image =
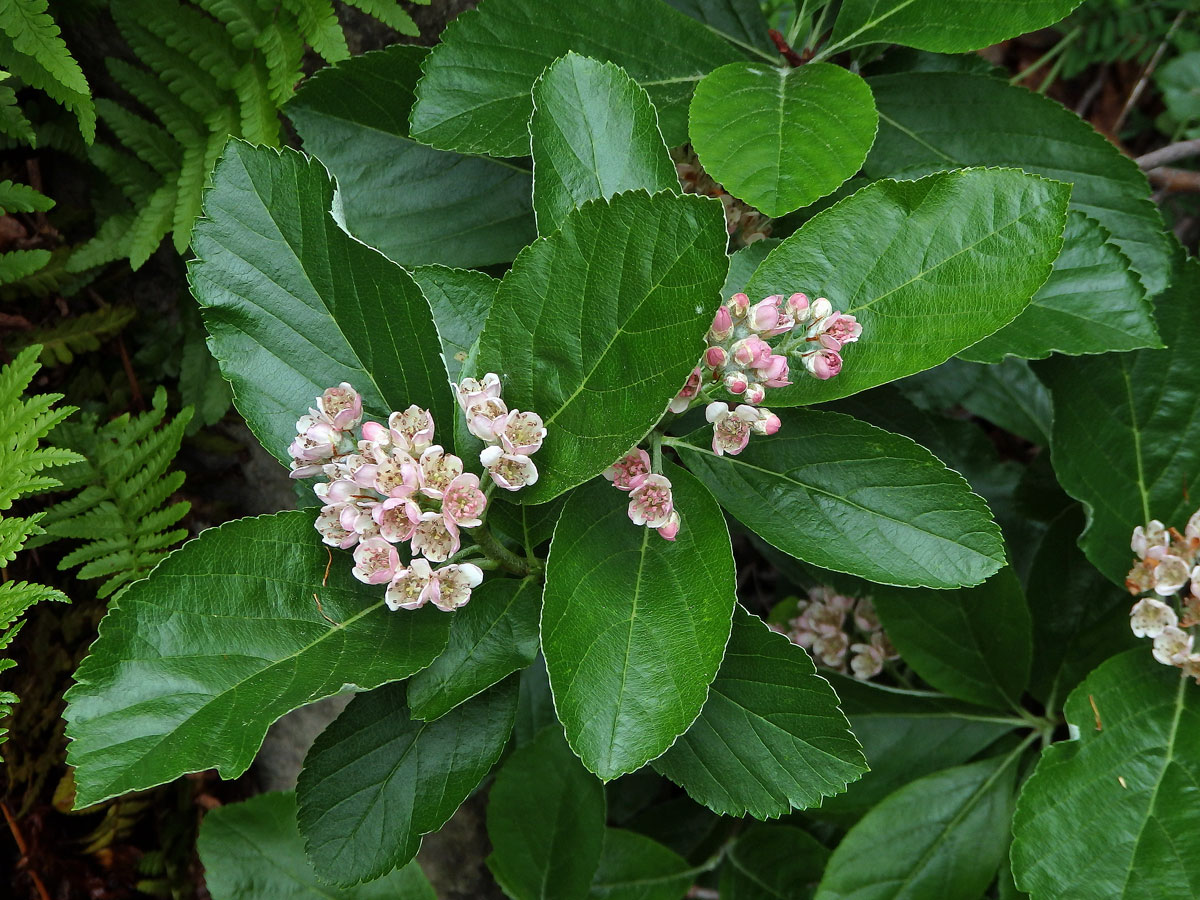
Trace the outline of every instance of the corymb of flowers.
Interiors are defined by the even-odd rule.
[[[290,446],[292,478],[322,477],[313,487],[323,504],[315,525],[325,544],[354,552],[353,576],[366,583],[386,585],[385,600],[391,610],[416,609],[428,604],[449,612],[466,604],[490,562],[471,555],[476,546],[463,547],[462,530],[479,527],[493,486],[513,492],[536,482],[539,474],[531,456],[539,450],[546,432],[538,413],[508,409],[501,395],[501,380],[492,372],[478,380],[469,378],[454,386],[470,432],[486,444],[479,461],[491,482],[481,490],[480,476],[464,470],[464,461],[434,442],[435,424],[429,411],[414,405],[389,415],[386,424],[363,420],[362,397],[347,383],[326,389],[309,412],[297,421],[297,436]],[[396,547],[407,544],[411,562],[404,564]]]
[[[1132,595],[1142,597],[1132,606],[1130,623],[1135,636],[1153,639],[1153,656],[1160,663],[1177,667],[1200,683],[1200,654],[1194,651],[1195,636],[1192,630],[1200,621],[1200,516],[1199,510],[1188,519],[1183,534],[1155,519],[1134,529],[1131,546],[1138,559],[1126,578],[1126,586]]]
[[[791,385],[789,357],[799,360],[805,374],[826,381],[842,371],[842,349],[860,339],[862,327],[853,316],[834,310],[830,301],[822,296],[811,303],[805,293],[769,296],[752,305],[746,293],[736,293],[718,309],[707,335],[707,346],[702,358],[668,408],[669,413],[682,414],[696,404],[705,403],[705,417],[713,426],[712,450],[717,456],[741,454],[752,434],[772,435],[782,426],[779,417],[761,405],[770,389]],[[636,446],[605,470],[604,475],[616,488],[630,493],[628,514],[633,523],[656,529],[663,538],[674,541],[683,521],[674,506],[671,482],[661,472],[661,463],[645,450]],[[710,400],[707,392],[716,387],[745,401],[735,406],[720,400]],[[768,341],[780,338],[774,346]]]

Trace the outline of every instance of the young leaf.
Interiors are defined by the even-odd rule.
[[[983,500],[972,493],[960,475],[950,470],[925,449],[905,438],[840,414],[813,410],[793,410],[782,413],[783,427],[772,437],[755,437],[739,456],[716,456],[710,449],[711,427],[704,427],[671,445],[730,513],[776,548],[814,565],[888,584],[915,587],[952,588],[981,583],[1004,565],[1004,544]]]
[[[197,257],[189,266],[189,279],[211,335],[209,345],[235,390],[235,404],[265,448],[283,461],[297,421],[326,387],[347,381],[363,394],[365,410],[379,417],[414,403],[429,409],[444,434],[451,428],[453,403],[429,305],[407,272],[341,230],[330,213],[334,188],[322,164],[294,151],[258,148],[233,140],[217,166],[192,238]]]
[[[214,900],[257,900],[268,897],[278,900],[437,900],[434,890],[415,861],[372,882],[348,888],[334,888],[320,880],[305,857],[301,838],[296,826],[296,801],[293,793],[263,793],[248,800],[219,807],[204,816],[196,846],[204,869],[206,887]]]
[[[540,480],[517,497],[522,502],[544,502],[600,473],[648,433],[698,361],[727,269],[726,234],[720,205],[704,197],[632,192],[589,204],[569,214],[561,231],[541,239],[521,253],[501,283],[480,340],[476,371],[503,373],[505,398],[510,408],[539,412],[549,432],[536,459]]]
[[[1031,619],[1019,579],[1008,566],[979,586],[932,594],[927,592],[882,588],[872,595],[884,628],[902,658],[930,685],[949,696],[988,707],[1009,709],[1017,705],[1028,682],[1032,649]]]
[[[990,76],[948,73],[906,73],[869,79],[881,117],[881,127],[863,171],[874,177],[912,177],[963,166],[1012,166],[1072,184],[1070,207],[1100,222],[1139,272],[1150,296],[1161,292],[1169,282],[1170,248],[1157,207],[1149,200],[1149,185],[1135,163],[1087,124],[1056,101]]]
[[[861,749],[838,706],[837,697],[803,650],[769,628],[760,619],[736,607],[731,637],[722,663],[699,718],[654,765],[656,770],[682,786],[694,800],[723,815],[775,818],[797,808],[816,806],[823,798],[837,793],[867,770]]]
[[[1153,308],[1136,273],[1105,227],[1076,209],[1069,211],[1063,249],[1055,261],[1051,275],[1034,296],[1029,306],[1010,324],[959,354],[961,358],[984,363],[998,363],[1007,355],[1025,358],[1043,358],[1055,352],[1071,355],[1091,354],[1162,346],[1154,323]]]
[[[451,382],[458,383],[462,378],[462,368],[483,327],[500,282],[484,273],[466,269],[453,269],[435,265],[417,267],[411,274],[429,302],[440,339],[444,362]]]
[[[411,116],[413,137],[436,148],[497,156],[523,156],[529,153],[530,137],[526,126],[532,107],[530,88],[544,68],[569,51],[618,64],[648,91],[658,110],[664,134],[672,146],[686,141],[686,103],[696,82],[714,67],[741,58],[738,52],[698,21],[663,5],[642,0],[609,0],[599,8],[589,0],[484,0],[477,9],[459,16],[447,27],[426,61]]]
[[[727,529],[717,504],[691,475],[675,466],[666,467],[683,524],[675,543],[664,540],[651,529],[633,525],[626,516],[627,496],[599,478],[570,496],[550,546],[542,619],[542,645],[557,710],[572,748],[590,770],[607,780],[635,770],[661,754],[692,724],[704,705],[730,633],[735,594],[734,569]]]
[[[967,762],[1020,724],[1020,719],[996,715],[990,711],[936,695],[889,688],[831,673],[826,675],[837,694],[856,738],[861,742],[870,770],[849,786],[846,792],[826,799],[812,815],[839,823],[858,819],[895,790],[919,778]]]
[[[304,149],[320,158],[337,180],[338,192],[348,231],[405,266],[433,263],[466,267],[508,262],[536,236],[530,201],[531,177],[528,170],[484,158],[436,150],[409,139],[408,117],[426,47],[397,45],[364,54],[323,69],[305,81],[285,110],[303,141]]]
[[[799,376],[793,386],[772,391],[771,407],[833,400],[935,366],[1014,320],[1048,276],[1061,245],[1070,186],[1012,170],[976,169],[936,175],[908,182],[877,181],[811,219],[765,258],[745,289],[752,298],[803,291],[828,297],[836,309],[855,315],[864,326],[861,340],[846,349],[844,371],[828,381]]]
[[[512,900],[583,900],[588,896],[589,888],[600,861],[605,837],[605,800],[602,784],[582,767],[565,742],[560,727],[554,723],[541,730],[533,740],[512,753],[498,773],[490,793],[487,815],[487,830],[494,850],[486,862],[498,882]]]
[[[533,201],[539,233],[548,234],[560,228],[569,212],[592,199],[607,199],[623,191],[636,190],[681,192],[676,171],[659,131],[657,115],[645,91],[618,66],[570,53],[551,64],[533,85],[533,112],[530,124],[534,165]]]
[[[414,718],[433,721],[510,674],[531,664],[537,655],[539,636],[538,629],[541,606],[541,583],[532,577],[520,580],[492,576],[474,591],[469,604],[454,613],[448,645],[429,667],[411,678],[408,683],[408,702]]]
[[[128,791],[165,783],[183,774],[215,767],[223,778],[233,778],[247,770],[271,723],[293,709],[350,687],[366,690],[405,677],[429,664],[445,645],[450,618],[431,608],[399,615],[386,610],[381,589],[365,586],[351,576],[348,556],[340,553],[323,584],[330,555],[312,528],[312,513],[294,511],[231,522],[207,531],[166,558],[147,578],[128,587],[111,607],[67,697],[68,758],[75,771],[77,809]]]
[[[826,53],[871,43],[894,43],[940,53],[959,53],[979,49],[1018,35],[1047,27],[1062,19],[1080,4],[1081,0],[845,0],[840,9]]]
[[[829,851],[811,835],[799,828],[789,825],[752,825],[738,839],[729,852],[721,870],[720,891],[721,900],[808,900],[812,895],[812,887],[820,878],[829,857]]]
[[[754,63],[734,63],[714,70],[697,85],[690,107],[689,135],[694,149],[709,175],[735,196],[774,218],[808,205],[837,188],[860,169],[875,136],[878,118],[870,90],[860,76],[833,64],[814,63],[795,68],[782,68]]]
[[[1200,856],[1200,812],[1190,798],[1200,774],[1195,748],[1200,742],[1200,692],[1185,674],[1156,662],[1145,645],[1106,661],[1072,692],[1065,706],[1065,716],[1079,737],[1047,747],[1020,795],[1013,823],[1012,864],[1017,885],[1037,900],[1061,896],[1064,873],[1086,871],[1086,877],[1072,883],[1072,894],[1082,900],[1132,900],[1151,897],[1188,897],[1200,894],[1200,872],[1192,862]]]
[[[609,827],[605,830],[602,854],[588,896],[592,900],[681,900],[696,877],[696,871],[678,854],[654,840],[636,832]]]
[[[1132,562],[1129,540],[1133,527],[1155,518],[1179,528],[1195,510],[1195,503],[1188,500],[1185,486],[1200,483],[1200,418],[1191,415],[1196,380],[1200,373],[1200,307],[1194,301],[1200,289],[1200,261],[1190,260],[1180,266],[1174,282],[1158,303],[1158,322],[1167,350],[1143,350],[1103,357],[1054,358],[1035,365],[1035,371],[1050,389],[1055,404],[1051,449],[1055,472],[1064,490],[1085,505],[1089,523],[1079,542],[1090,561],[1115,583],[1122,584]]]
[[[430,724],[410,718],[403,684],[390,684],[355,698],[317,739],[306,756],[296,789],[299,830],[304,835],[307,858],[322,880],[345,886],[376,879],[413,859],[424,835],[438,830],[482,780],[501,755],[512,730],[517,704],[517,680],[509,679]]]
[[[910,900],[933,898],[940,900],[978,900],[993,878],[1008,846],[1008,836],[1018,764],[1024,743],[1009,753],[929,775],[893,793],[861,819],[834,850],[814,900]]]

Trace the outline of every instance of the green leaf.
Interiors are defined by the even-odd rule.
[[[294,793],[264,793],[245,801],[218,807],[205,815],[196,846],[204,869],[206,887],[214,900],[353,900],[437,900],[434,891],[415,861],[373,882],[349,888],[335,888],[319,880],[304,854],[302,841],[296,826],[296,803]]]
[[[541,545],[550,540],[568,495],[561,495],[551,502],[534,506],[520,505],[508,502],[504,498],[493,495],[489,509],[489,524],[497,531],[515,541],[529,552],[533,552]]]
[[[1200,307],[1194,301],[1200,289],[1200,261],[1192,259],[1181,265],[1174,282],[1158,303],[1158,324],[1169,349],[1136,351],[1104,357],[1054,358],[1035,365],[1035,371],[1050,389],[1055,406],[1051,447],[1054,470],[1064,490],[1085,505],[1089,523],[1079,542],[1090,561],[1115,583],[1122,584],[1132,562],[1129,540],[1133,527],[1156,518],[1179,528],[1194,511],[1195,504],[1187,498],[1186,486],[1200,484],[1200,419],[1190,414],[1195,404],[1195,384],[1200,375]]]
[[[533,740],[516,750],[504,763],[491,790],[487,814],[487,828],[493,849],[486,862],[498,882],[512,900],[585,900],[606,841],[604,789],[571,752],[557,723],[542,729]]]
[[[812,815],[837,822],[858,819],[895,790],[915,780],[948,767],[963,764],[1021,724],[1021,719],[996,715],[990,711],[937,695],[889,688],[829,672],[828,677],[841,702],[856,738],[861,742],[870,770],[849,786],[847,792],[826,799]]]
[[[669,146],[686,142],[686,105],[695,83],[714,67],[740,59],[740,54],[704,25],[660,3],[641,0],[608,0],[600,10],[589,0],[484,0],[477,9],[458,16],[441,34],[441,42],[430,53],[423,67],[425,76],[418,84],[411,119],[413,137],[436,148],[511,157],[529,154],[530,136],[526,126],[532,109],[530,88],[545,67],[569,51],[618,64],[647,90],[659,113],[661,126]]]
[[[1016,36],[1050,26],[1070,13],[1082,0],[844,0],[824,54],[870,43],[894,43],[940,53],[959,53],[982,48]]]
[[[430,305],[440,338],[444,362],[451,382],[458,383],[462,378],[462,369],[482,330],[500,282],[484,273],[472,270],[447,268],[442,266],[422,266],[412,271],[412,276],[421,289]]]
[[[782,68],[754,63],[734,63],[715,70],[698,84],[690,106],[689,133],[694,149],[709,175],[735,196],[774,218],[808,205],[832,191],[857,172],[867,156],[879,122],[870,89],[860,76],[828,63],[814,63],[795,68]]]
[[[305,150],[319,157],[338,181],[338,194],[348,230],[398,263],[408,266],[432,263],[466,267],[508,262],[535,237],[530,197],[530,171],[489,159],[432,149],[409,139],[408,116],[414,101],[413,91],[428,49],[410,45],[395,45],[384,50],[364,54],[323,69],[305,81],[285,110],[302,139]]]
[[[878,583],[915,587],[951,588],[981,583],[1004,564],[1004,550],[998,527],[992,522],[986,505],[957,473],[948,469],[927,450],[912,441],[841,414],[812,410],[792,410],[780,414],[784,426],[772,437],[755,436],[740,455],[718,457],[710,450],[711,428],[704,427],[679,441],[671,441],[687,464],[732,515],[776,548],[814,565],[867,578]]]
[[[877,181],[811,219],[766,257],[745,289],[752,298],[799,291],[828,297],[835,309],[855,315],[864,327],[860,341],[846,348],[842,374],[825,382],[802,375],[793,386],[771,391],[771,408],[835,399],[935,366],[1014,320],[1046,279],[1060,248],[1070,186],[1011,170],[974,170],[939,174],[913,182]]]
[[[542,618],[542,644],[557,711],[571,746],[590,770],[607,780],[637,769],[662,754],[701,712],[729,637],[735,597],[734,567],[727,530],[719,508],[699,483],[686,472],[669,464],[664,472],[672,481],[675,505],[684,520],[676,542],[667,542],[651,529],[633,525],[626,516],[627,496],[599,478],[570,495],[551,543]]]
[[[912,177],[963,166],[1011,166],[1073,184],[1070,206],[1100,223],[1139,272],[1150,296],[1161,292],[1169,282],[1170,248],[1158,209],[1149,199],[1149,185],[1135,163],[1087,124],[1056,101],[990,76],[942,73],[920,73],[870,78],[882,124],[863,171],[874,177]]]
[[[374,880],[414,859],[424,835],[438,830],[478,785],[499,758],[512,731],[517,703],[517,681],[512,678],[429,724],[409,717],[403,684],[388,685],[355,698],[325,730],[308,751],[297,785],[298,822],[310,864],[323,880],[346,886]]]
[[[703,23],[735,43],[752,50],[765,50],[773,58],[777,51],[767,35],[769,26],[760,3],[756,0],[666,0],[671,6]]]
[[[956,359],[949,360],[941,366],[917,377],[927,379],[922,385],[930,386],[939,381],[956,394],[944,407],[960,405],[970,412],[1043,447],[1049,445],[1053,413],[1049,392],[1024,360],[1009,357],[994,365],[979,365]]]
[[[925,776],[890,795],[854,825],[833,853],[814,900],[978,900],[992,881],[1007,849],[1018,761],[1026,743],[1007,754]]]
[[[7,179],[0,181],[0,214],[10,214],[16,212],[28,212],[47,211],[53,208],[55,204],[54,200],[28,185]]]
[[[751,825],[730,849],[721,871],[720,890],[721,900],[810,900],[813,886],[820,878],[829,856],[829,851],[807,832],[791,825]]]
[[[682,900],[698,873],[685,860],[673,851],[654,840],[636,832],[609,827],[605,832],[601,858],[588,895],[593,900]]]
[[[408,702],[415,718],[432,722],[512,673],[531,664],[538,653],[541,583],[535,578],[520,580],[492,576],[473,591],[471,602],[454,613],[447,647],[429,667],[411,678],[408,684]]]
[[[1127,591],[1112,584],[1088,562],[1076,543],[1084,524],[1084,516],[1077,504],[1073,503],[1048,526],[1029,570],[1027,592],[1034,630],[1034,650],[1030,692],[1052,708],[1094,668],[1109,657],[1140,643],[1129,627],[1128,610],[1132,602]]]
[[[236,406],[264,447],[283,462],[295,433],[295,423],[326,387],[347,381],[363,394],[365,411],[380,417],[414,403],[429,409],[444,433],[450,428],[454,407],[429,306],[408,273],[340,229],[329,212],[334,188],[322,164],[294,151],[256,148],[236,140],[230,143],[216,168],[191,242],[197,258],[189,264],[189,282],[203,310],[212,349],[234,390]]]
[[[235,521],[209,530],[166,558],[147,578],[128,587],[113,604],[67,695],[68,755],[75,772],[77,809],[128,791],[165,783],[183,774],[215,767],[223,778],[235,778],[247,770],[271,723],[292,709],[348,689],[367,690],[407,676],[429,664],[445,645],[450,618],[432,609],[398,615],[387,610],[380,589],[365,586],[352,577],[349,556],[340,553],[323,584],[329,554],[312,527],[312,513],[295,511]]]
[[[682,786],[691,797],[721,815],[774,818],[795,809],[818,805],[822,798],[838,793],[867,769],[861,750],[838,706],[837,696],[816,670],[808,655],[784,636],[771,631],[761,620],[738,607],[725,656],[699,718],[654,765],[656,770]]]
[[[548,234],[561,227],[568,213],[592,199],[607,199],[623,191],[636,190],[681,192],[676,170],[659,131],[657,115],[646,92],[618,66],[570,53],[551,64],[532,86],[533,111],[530,123],[534,165],[533,202],[540,234]]]
[[[1200,855],[1200,809],[1191,801],[1200,773],[1195,747],[1200,743],[1200,693],[1179,670],[1156,663],[1146,645],[1106,661],[1070,694],[1064,713],[1077,738],[1047,747],[1021,792],[1013,822],[1012,864],[1017,885],[1035,900],[1064,897],[1064,879],[1069,879],[1071,896],[1080,900],[1131,900],[1154,897],[1190,897],[1200,895],[1200,872],[1194,862]],[[1086,878],[1072,878],[1070,873],[1086,873]]]
[[[549,433],[535,460],[541,477],[536,485],[521,492],[520,502],[542,503],[600,473],[642,439],[665,412],[666,404],[683,385],[700,356],[727,268],[726,235],[720,204],[704,197],[634,192],[591,203],[569,214],[561,231],[541,239],[521,253],[501,283],[480,340],[476,371],[504,373],[504,397],[510,407],[540,413]]]
[[[1019,706],[1020,697],[1028,683],[1032,648],[1031,618],[1020,583],[1011,567],[1006,567],[978,587],[933,593],[883,588],[872,596],[888,637],[906,663],[934,688],[952,697],[984,706],[1006,709]]]
[[[1000,331],[958,354],[964,359],[987,363],[999,362],[1008,355],[1024,358],[1043,358],[1055,352],[1071,355],[1091,354],[1162,346],[1154,323],[1153,308],[1131,264],[1103,226],[1075,209],[1068,216],[1063,249],[1054,263],[1053,271],[1024,312]]]

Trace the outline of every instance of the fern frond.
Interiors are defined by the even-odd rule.
[[[37,139],[33,126],[18,104],[16,94],[12,87],[0,85],[0,133],[18,142],[28,144],[36,147]],[[5,72],[0,72],[0,81],[10,76]]]
[[[175,51],[128,13],[124,4],[114,3],[112,12],[122,36],[141,61],[188,107],[205,116],[229,102],[229,94],[217,85],[211,75],[186,56]]]
[[[181,144],[200,139],[207,130],[201,117],[184,103],[150,72],[119,59],[110,58],[105,61],[110,75],[130,96],[154,113],[173,138]]]
[[[330,64],[349,58],[349,50],[343,33],[335,13],[331,0],[278,0],[281,6],[293,14],[303,38],[320,57]]]
[[[101,97],[96,103],[98,115],[112,131],[123,145],[165,178],[178,170],[182,156],[181,146],[164,129],[110,100]]]
[[[241,50],[249,50],[255,46],[255,39],[259,33],[270,21],[271,13],[251,0],[194,0],[195,3],[224,25],[234,46]]]
[[[50,259],[46,264],[29,275],[14,282],[0,284],[0,300],[7,301],[32,297],[44,298],[53,294],[68,298],[81,290],[94,280],[98,273],[92,272],[75,272],[68,269],[75,249],[66,245],[50,251]],[[28,344],[30,340],[24,340],[21,346]]]
[[[126,251],[132,268],[136,270],[144,264],[154,252],[170,229],[173,221],[177,190],[175,184],[164,184],[150,196],[146,203],[136,214],[129,230]]]
[[[409,36],[419,36],[419,30],[416,24],[408,13],[394,0],[347,0],[348,4],[375,18],[392,29]],[[413,2],[423,5],[428,5],[432,0],[413,0]]]
[[[59,28],[47,11],[47,0],[5,0],[0,6],[0,63],[27,84],[44,92],[61,105],[75,113],[85,140],[89,143],[94,139],[95,117],[90,88],[82,71],[62,40]]]
[[[135,317],[135,310],[128,306],[111,306],[68,318],[50,327],[34,331],[28,337],[30,343],[36,343],[42,346],[41,358],[43,365],[68,364],[73,360],[76,353],[99,350],[101,339],[109,337],[124,328]]]
[[[236,74],[233,81],[233,88],[239,102],[241,136],[248,141],[276,146],[279,140],[279,121],[277,107],[272,95],[270,76],[262,61],[256,59],[247,62]]]
[[[86,541],[62,558],[59,569],[79,568],[79,578],[105,578],[97,593],[102,597],[145,575],[173,545],[186,536],[186,529],[171,528],[191,509],[186,500],[164,505],[183,483],[183,473],[169,472],[192,414],[188,407],[166,423],[166,391],[160,387],[156,392],[150,410],[138,416],[124,415],[101,426],[93,415],[63,427],[55,439],[84,454],[86,461],[63,472],[64,483],[82,488],[76,496],[50,507],[40,524],[45,533],[39,544],[60,538]]]
[[[192,62],[203,71],[222,89],[228,89],[233,72],[239,67],[239,61],[231,49],[228,35],[219,23],[190,6],[170,0],[113,0],[114,16],[119,8],[123,17],[133,17],[142,27],[162,41],[164,45]]]
[[[156,188],[162,184],[162,178],[153,169],[129,153],[104,143],[98,143],[88,149],[88,160],[115,185],[119,188],[126,199],[136,206],[144,204]]]
[[[7,180],[0,181],[0,215],[17,212],[25,213],[50,210],[55,205],[55,201],[28,185]]]
[[[26,278],[46,266],[51,261],[51,251],[44,249],[33,249],[29,250],[16,250],[0,254],[0,285],[12,284]]]
[[[93,237],[75,249],[67,263],[66,268],[69,273],[83,273],[123,257],[127,255],[128,234],[135,217],[133,212],[115,214],[105,218],[97,228]]]
[[[255,42],[256,47],[261,51],[269,74],[268,81],[272,99],[280,107],[293,96],[296,84],[304,74],[301,68],[304,51],[303,40],[295,30],[283,27],[278,23],[272,22],[261,31]]]

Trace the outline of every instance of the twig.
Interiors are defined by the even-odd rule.
[[[767,33],[780,53],[792,67],[797,67],[804,64],[805,59],[792,48],[781,33],[777,30],[772,28]]]
[[[0,801],[0,811],[2,811],[18,849],[20,856],[41,900],[50,900],[49,894],[44,884],[37,873],[33,868],[28,853],[28,848],[17,822],[10,811],[6,803]]]
[[[1152,184],[1171,192],[1200,193],[1200,171],[1161,166],[1147,171],[1146,175]]]
[[[1083,94],[1079,103],[1075,109],[1075,113],[1080,117],[1085,119],[1092,105],[1101,92],[1109,74],[1110,64],[1105,62],[1100,68],[1095,78]]]
[[[1152,169],[1195,156],[1200,156],[1200,139],[1194,139],[1174,143],[1136,158],[1137,165],[1144,170]]]
[[[693,885],[685,896],[691,900],[721,900],[718,891]]]
[[[1175,18],[1163,39],[1146,65],[1113,126],[1112,131],[1113,136],[1118,135],[1127,117],[1140,98],[1157,66],[1165,52],[1172,36],[1187,15],[1187,10],[1181,10]]]

